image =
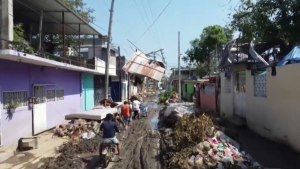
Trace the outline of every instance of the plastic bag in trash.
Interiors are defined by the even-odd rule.
[[[225,162],[223,163],[228,163],[229,162],[233,164],[234,164],[233,158],[230,156],[225,156],[219,161]]]
[[[88,133],[86,132],[82,134],[81,137],[83,139],[87,139],[87,140],[95,137],[95,133],[94,132],[90,132]]]
[[[194,165],[195,161],[195,156],[191,156],[191,157],[188,162],[189,162],[190,165]]]

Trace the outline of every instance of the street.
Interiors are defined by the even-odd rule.
[[[157,120],[157,115],[160,108],[157,103],[153,102],[153,98],[150,98],[143,102],[148,106],[148,117],[143,117],[138,120],[134,120],[126,132],[123,128],[121,128],[121,133],[117,136],[120,142],[121,150],[121,155],[124,159],[121,161],[117,161],[115,160],[109,164],[108,169],[115,169],[113,168],[122,169],[139,169],[160,168],[159,155],[158,157],[159,151],[159,139],[156,129],[155,131]],[[98,160],[99,162],[99,157],[95,155],[92,160],[88,163],[87,168],[89,169],[93,169],[97,168]]]

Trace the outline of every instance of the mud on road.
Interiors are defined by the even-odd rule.
[[[146,103],[148,107],[148,117],[142,117],[141,119],[133,120],[130,127],[126,131],[120,126],[121,133],[116,136],[120,140],[121,155],[124,159],[121,161],[114,160],[109,164],[108,169],[160,169],[159,152],[159,135],[154,125],[161,106],[157,105],[157,103],[153,102],[151,102],[151,99]],[[97,161],[100,159],[96,155],[89,163],[87,166],[87,169],[93,169],[97,168]]]

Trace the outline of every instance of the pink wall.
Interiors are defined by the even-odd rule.
[[[201,108],[209,109],[214,110],[216,110],[216,101],[215,92],[216,94],[215,89],[215,84],[205,84],[205,88],[203,89],[202,90],[200,86],[200,102]]]

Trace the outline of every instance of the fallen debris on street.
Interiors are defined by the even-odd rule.
[[[82,139],[90,139],[94,137],[95,135],[95,134],[99,133],[99,125],[101,124],[96,121],[91,121],[87,122],[87,121],[82,119],[78,119],[71,122],[70,123],[65,125],[65,124],[60,125],[53,131],[54,135],[53,136],[63,137],[66,138],[70,138],[73,145],[78,144],[81,138]]]
[[[57,151],[58,155],[56,157],[44,158],[42,161],[42,165],[38,168],[43,169],[76,169],[85,168],[86,163],[78,156],[78,154],[91,153],[95,152],[95,145],[97,145],[99,141],[99,138],[95,137],[94,138],[87,140],[83,140],[79,142],[79,143],[75,145],[71,142],[65,144],[59,147]]]
[[[206,111],[202,111],[195,113],[195,109],[193,110],[191,105],[177,104],[170,105],[161,110],[160,117],[159,130],[162,136],[161,145],[161,149],[162,155],[166,162],[165,166],[168,168],[177,168],[186,169],[195,168],[203,169],[210,168],[225,169],[236,168],[247,169],[250,167],[259,168],[259,165],[251,156],[240,150],[239,144],[230,138],[221,131],[219,130],[218,126],[214,125],[213,118]]]

